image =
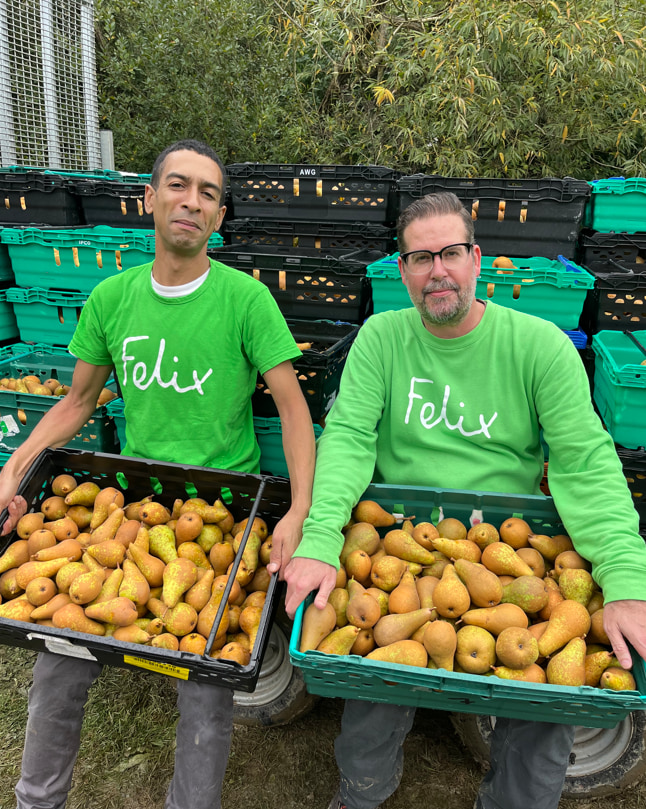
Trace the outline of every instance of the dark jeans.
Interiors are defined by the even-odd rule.
[[[496,721],[491,748],[491,769],[481,782],[475,809],[557,809],[564,781],[574,737],[574,726],[500,718]],[[376,809],[394,792],[401,780],[403,764],[403,742],[413,723],[415,708],[349,700],[345,704],[341,732],[335,742],[335,754],[340,773],[340,796],[349,809]]]
[[[96,662],[42,652],[38,657],[33,672],[33,683],[29,692],[29,711],[23,755],[21,777],[16,787],[17,809],[63,809],[71,783],[73,770],[78,751],[85,704],[89,688],[101,672],[102,666]],[[165,809],[220,809],[221,791],[230,748],[233,714],[233,693],[231,689],[177,680],[179,717],[176,732],[175,770],[166,798]]]

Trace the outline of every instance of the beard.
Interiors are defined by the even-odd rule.
[[[439,326],[447,325],[454,326],[460,324],[467,316],[475,299],[476,281],[475,273],[465,286],[461,287],[454,282],[429,282],[423,289],[420,295],[411,295],[412,301],[424,321],[430,325]],[[456,294],[438,299],[426,297],[432,292],[451,289]]]

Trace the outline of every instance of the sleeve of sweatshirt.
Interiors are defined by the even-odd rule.
[[[638,517],[611,437],[605,430],[592,405],[585,369],[570,341],[566,340],[557,352],[538,384],[535,396],[538,414],[549,449],[548,480],[554,502],[565,527],[579,553],[591,562],[593,576],[603,590],[605,602],[627,599],[646,600],[646,544],[638,532]]]
[[[342,376],[337,398],[326,420],[326,426],[318,441],[312,505],[303,528],[303,538],[294,556],[316,559],[338,567],[343,538],[341,530],[348,520],[352,510],[371,481],[375,467],[377,427],[383,411],[385,391],[384,376],[384,358],[381,350],[379,332],[375,325],[380,320],[371,318],[361,328],[348,355]]]

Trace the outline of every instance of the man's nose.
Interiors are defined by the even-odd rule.
[[[199,189],[195,186],[191,185],[187,187],[186,192],[184,198],[184,204],[192,210],[196,210],[200,208],[200,202]]]

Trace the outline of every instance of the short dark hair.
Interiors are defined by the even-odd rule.
[[[227,176],[226,169],[222,161],[215,151],[209,146],[203,142],[193,139],[185,139],[176,142],[167,147],[159,154],[154,163],[152,171],[150,184],[156,189],[158,188],[163,165],[167,157],[173,152],[185,150],[191,151],[204,156],[212,160],[219,168],[222,174],[222,186],[220,200],[220,204],[224,204],[227,180]]]
[[[406,228],[414,221],[431,217],[455,214],[462,218],[465,228],[467,242],[474,242],[474,226],[471,214],[464,206],[457,196],[450,192],[439,192],[424,196],[410,203],[401,213],[397,222],[397,235],[399,252],[405,252],[403,235]]]

